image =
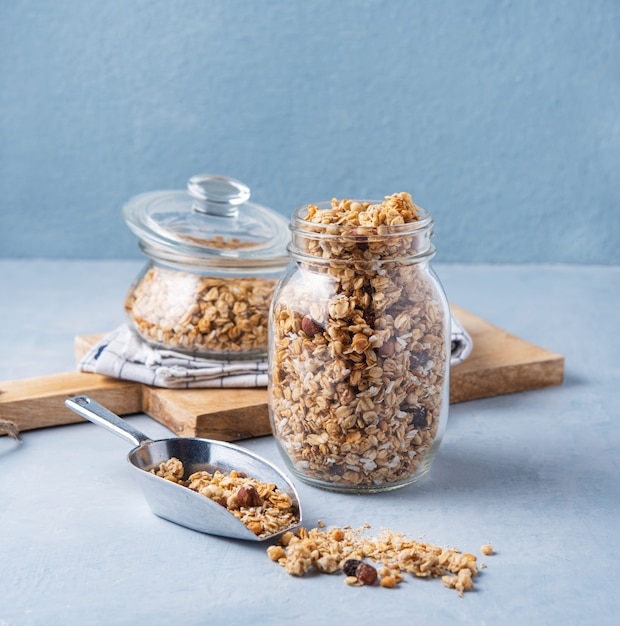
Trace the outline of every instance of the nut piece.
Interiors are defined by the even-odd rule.
[[[395,350],[394,341],[386,341],[377,351],[379,355],[383,358],[389,358],[394,354]]]
[[[315,334],[320,333],[324,328],[310,316],[306,315],[302,320],[301,326],[303,331],[309,338],[313,338]]]
[[[493,549],[492,545],[488,544],[486,544],[481,546],[481,552],[485,555],[489,555],[493,554]]]
[[[396,578],[391,575],[387,575],[389,576],[385,576],[380,579],[380,586],[383,587],[388,588],[392,588],[396,586],[397,582]]]
[[[254,486],[242,486],[237,492],[237,502],[240,508],[247,508],[260,506],[261,502],[260,496]]]

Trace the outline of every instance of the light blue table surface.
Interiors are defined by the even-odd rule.
[[[620,561],[620,267],[567,266],[435,266],[451,301],[515,334],[566,357],[565,381],[562,386],[452,405],[447,431],[430,476],[419,484],[390,493],[367,496],[339,495],[298,484],[307,526],[323,520],[329,525],[388,527],[431,542],[474,552],[487,566],[476,580],[476,590],[461,598],[438,581],[408,578],[398,589],[345,587],[342,576],[312,575],[295,579],[267,558],[264,544],[251,544],[199,534],[153,516],[125,460],[129,447],[120,439],[89,423],[24,432],[22,445],[0,436],[0,626],[28,624],[343,624],[615,624],[620,607],[617,566]],[[0,381],[74,370],[73,336],[105,331],[123,321],[122,301],[141,262],[0,261]],[[271,437],[242,442],[246,446],[282,466]],[[154,438],[170,436],[169,430],[146,416],[133,416],[129,420]],[[491,542],[497,554],[481,556],[480,545]]]

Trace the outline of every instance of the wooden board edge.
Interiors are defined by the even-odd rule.
[[[514,364],[474,372],[460,371],[457,365],[451,373],[450,404],[474,400],[561,385],[564,377],[564,357],[550,353],[550,357],[542,362]],[[456,379],[456,384],[451,384]]]
[[[242,407],[226,409],[218,412],[199,415],[197,419],[197,436],[226,441],[236,441],[261,436],[272,435],[267,402],[253,405],[247,405]]]
[[[154,419],[181,436],[193,436],[228,441],[232,441],[270,434],[266,388],[251,388],[238,390],[241,394],[234,394],[235,390],[227,389],[166,389],[143,386],[143,409]],[[213,411],[211,407],[221,405],[219,410]]]
[[[0,419],[13,423],[20,432],[53,426],[71,424],[85,421],[80,417],[65,407],[64,402],[67,398],[85,393],[117,414],[141,413],[142,409],[140,384],[99,375],[76,371],[25,379],[0,382]]]

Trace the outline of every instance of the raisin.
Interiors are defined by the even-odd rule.
[[[356,570],[355,575],[360,582],[364,585],[373,585],[377,580],[378,576],[376,568],[366,563],[362,562],[358,566]]]
[[[346,576],[356,576],[356,572],[359,565],[362,564],[362,561],[357,559],[349,559],[344,562],[342,569]]]
[[[411,413],[412,419],[412,423],[415,427],[419,429],[427,427],[427,409],[423,406],[418,406],[413,409]]]
[[[376,317],[374,312],[369,310],[364,310],[362,314],[363,318],[365,322],[370,328],[374,328]]]
[[[415,370],[424,367],[428,361],[428,355],[424,352],[412,352],[410,356],[410,369]]]

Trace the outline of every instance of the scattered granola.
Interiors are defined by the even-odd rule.
[[[165,348],[210,356],[233,355],[253,355],[264,354],[267,348],[269,308],[277,280],[258,277],[237,277],[231,278],[204,276],[151,265],[146,272],[131,289],[125,301],[125,308],[136,330],[145,340]]]
[[[485,544],[481,546],[481,553],[487,556],[493,554],[493,549],[492,545],[488,544]]]
[[[270,410],[273,432],[296,474],[331,489],[373,490],[406,483],[427,472],[442,435],[447,413],[447,388],[449,317],[443,292],[428,269],[427,259],[433,254],[430,244],[430,221],[405,192],[389,196],[380,204],[333,199],[329,209],[308,205],[307,214],[294,221],[291,254],[298,262],[296,271],[285,278],[274,296],[270,353]]]
[[[303,527],[283,535],[278,544],[266,548],[269,558],[283,567],[288,574],[302,576],[312,569],[322,573],[342,572],[345,576],[344,583],[351,586],[372,585],[378,580],[381,587],[392,588],[402,582],[406,573],[423,578],[439,578],[446,587],[456,589],[460,596],[474,588],[473,578],[479,573],[476,558],[473,554],[409,539],[402,534],[385,528],[376,537],[367,537],[366,533],[370,528],[369,524],[361,528],[314,528],[310,530]],[[379,570],[368,563],[364,559],[383,565]]]
[[[229,473],[201,471],[193,473],[185,480],[184,475],[185,471],[182,461],[173,457],[150,472],[156,475],[193,490],[213,500],[224,507],[260,538],[279,532],[295,525],[299,520],[298,512],[295,508],[289,495],[280,491],[276,485],[262,482],[234,470]]]

